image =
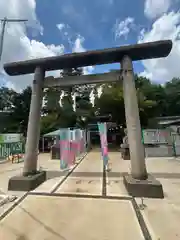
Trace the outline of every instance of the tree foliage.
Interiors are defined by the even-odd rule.
[[[41,127],[41,134],[42,134],[64,127],[85,127],[91,122],[95,115],[106,115],[111,114],[112,121],[125,126],[125,120],[124,101],[122,84],[118,83],[111,83],[113,84],[93,85],[75,86],[65,89],[53,88],[45,89],[44,94],[44,98],[42,110]],[[152,83],[149,79],[135,75],[135,82],[137,93],[139,108],[141,123],[143,127],[147,127],[150,118],[163,116],[171,116],[180,115],[180,78],[175,78],[163,85]],[[26,135],[29,112],[31,93],[31,88],[27,87],[23,92],[19,93],[7,88],[3,87],[0,90],[0,119],[1,123],[0,130],[2,132],[22,132]],[[83,74],[82,69],[66,69],[61,73],[61,77],[70,76],[79,76]],[[91,92],[93,92],[95,100],[93,106],[90,99]],[[100,97],[98,97],[98,90],[101,86],[102,93]],[[74,95],[77,97],[73,100]]]

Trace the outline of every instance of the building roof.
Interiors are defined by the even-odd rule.
[[[158,122],[159,125],[172,125],[180,123],[180,117],[179,119],[173,120],[164,120],[163,122],[163,120]]]
[[[157,117],[154,119],[159,120],[175,120],[180,119],[180,116],[176,115],[178,116],[169,116]]]
[[[62,130],[66,128],[61,128],[59,129],[58,129],[54,131],[44,134],[43,137],[53,137],[60,136],[61,129]],[[67,128],[70,130],[78,129],[75,127],[70,127],[72,128]]]
[[[156,120],[157,124],[160,125],[164,125],[164,126],[179,124],[180,122],[180,116],[166,116],[162,117],[157,117],[152,119]]]
[[[97,123],[91,123],[93,124],[88,124],[87,128],[91,131],[99,132],[98,125]],[[118,125],[114,122],[107,122],[107,129],[112,128],[118,127],[116,126]]]
[[[55,137],[60,135],[60,133],[61,129],[59,129],[45,134],[42,136],[47,137]]]

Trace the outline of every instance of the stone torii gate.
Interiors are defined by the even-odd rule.
[[[91,84],[104,82],[119,81],[123,81],[123,86],[126,120],[130,152],[131,166],[131,174],[124,176],[124,183],[129,193],[134,196],[145,197],[163,197],[163,191],[161,183],[147,173],[143,146],[141,138],[141,128],[140,124],[138,103],[136,93],[134,78],[133,66],[132,61],[156,58],[164,57],[168,56],[172,48],[172,42],[169,40],[132,45],[93,51],[89,51],[81,53],[77,53],[67,54],[60,56],[36,59],[18,62],[8,63],[4,65],[5,72],[11,76],[35,73],[33,82],[27,136],[24,165],[22,176],[15,176],[10,179],[8,188],[11,190],[24,190],[28,191],[33,189],[46,180],[46,173],[37,171],[38,146],[39,142],[41,110],[44,87],[55,86],[63,87],[81,84]],[[45,72],[55,70],[104,64],[108,64],[111,63],[121,63],[121,68],[119,72],[112,72],[104,74],[97,74],[82,76],[75,76],[63,78],[57,78],[49,77],[45,78]]]

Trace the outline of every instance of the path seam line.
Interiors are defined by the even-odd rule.
[[[103,162],[103,169],[102,182],[102,195],[104,198],[107,194],[106,181],[106,166],[104,164],[104,160]]]
[[[28,193],[27,191],[24,195],[19,198],[8,208],[6,208],[8,209],[4,211],[0,216],[0,221],[6,217],[10,212],[12,212],[13,209],[18,205],[27,197]]]
[[[141,229],[144,236],[144,239],[147,240],[152,240],[152,238],[149,231],[147,226],[142,215],[138,205],[134,197],[131,200],[131,202],[135,212],[137,218]]]

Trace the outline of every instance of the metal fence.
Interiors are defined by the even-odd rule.
[[[0,159],[4,159],[11,155],[17,154],[21,154],[25,152],[25,146],[24,142],[15,142],[11,143],[0,143]]]
[[[177,133],[173,132],[169,130],[163,129],[144,129],[142,132],[142,138],[145,150],[145,153],[146,157],[166,157],[179,156],[180,154],[180,135]]]
[[[171,133],[173,145],[174,155],[176,156],[180,156],[180,135],[177,133],[173,132]]]

